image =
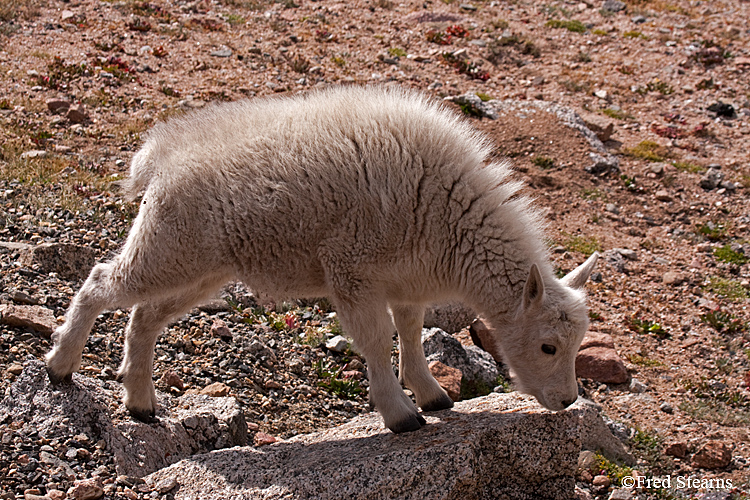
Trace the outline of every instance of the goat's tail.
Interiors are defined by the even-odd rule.
[[[136,153],[132,159],[129,177],[120,183],[125,198],[129,201],[133,201],[142,193],[147,189],[155,173],[155,164],[153,152],[148,142],[142,149]]]

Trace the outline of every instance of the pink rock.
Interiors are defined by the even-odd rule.
[[[282,388],[282,384],[274,380],[270,379],[266,381],[264,385],[266,389],[271,390],[276,390]]]
[[[40,490],[36,489],[32,489],[24,491],[24,500],[49,500],[49,497],[45,496],[42,496]]]
[[[438,361],[433,361],[428,365],[431,373],[443,389],[444,388],[453,401],[458,401],[460,398],[462,374],[461,370],[448,366]]]
[[[253,442],[255,446],[262,446],[271,444],[276,442],[277,440],[276,438],[268,434],[261,432],[259,432],[254,435]]]
[[[129,488],[125,488],[122,494],[123,496],[129,500],[138,500],[139,496],[136,492]]]
[[[665,202],[670,202],[674,200],[667,190],[660,190],[655,193],[655,198],[660,201]]]
[[[162,375],[161,380],[164,384],[170,387],[173,387],[181,391],[184,390],[184,383],[180,376],[174,371],[171,370],[166,372]]]
[[[209,396],[214,397],[223,397],[229,395],[230,389],[227,385],[220,382],[216,382],[204,388],[200,392],[200,394]]]
[[[594,331],[587,332],[581,345],[578,351],[581,351],[591,347],[605,347],[610,349],[614,349],[614,342],[612,336],[608,334]]]
[[[665,448],[664,453],[671,456],[678,458],[684,458],[687,456],[688,448],[687,443],[683,442],[676,442],[671,444],[670,444]]]
[[[346,370],[341,373],[341,374],[344,379],[351,380],[359,380],[363,378],[363,374],[361,371],[355,370]]]
[[[56,99],[47,99],[46,103],[48,110],[54,113],[63,112],[67,112],[71,105],[71,103],[64,99]]]
[[[74,483],[74,486],[67,491],[68,497],[78,500],[95,500],[101,498],[104,494],[103,485],[100,478],[92,478],[90,479],[79,480]]]
[[[46,496],[51,500],[65,500],[66,496],[66,493],[62,491],[54,489],[47,491],[47,495]]]
[[[343,371],[358,371],[364,373],[366,372],[366,368],[364,364],[357,358],[353,359],[343,367]]]
[[[596,347],[590,347],[579,352],[576,358],[576,373],[578,377],[590,379],[599,382],[606,383],[619,384],[627,382],[629,376],[624,363],[614,349],[598,346]]]
[[[725,468],[730,464],[732,457],[732,452],[730,447],[723,442],[713,441],[709,441],[702,446],[692,458],[692,466],[701,468],[714,469]]]
[[[610,486],[611,482],[609,478],[605,475],[598,475],[593,478],[592,483],[595,486],[602,488],[607,488]]]
[[[664,274],[662,279],[663,283],[669,286],[679,286],[687,280],[687,276],[681,273],[672,271],[669,271]]]
[[[582,489],[577,486],[576,485],[574,493],[576,495],[574,496],[575,500],[592,500],[593,498],[590,492],[584,489]]]
[[[211,327],[210,332],[213,337],[217,337],[227,341],[231,341],[233,337],[232,333],[225,322],[220,319],[216,319],[213,323]]]
[[[11,326],[29,328],[39,332],[48,337],[57,326],[57,321],[52,310],[39,306],[4,304],[0,306],[0,323]]]
[[[496,347],[492,334],[492,331],[480,317],[472,323],[469,328],[469,333],[474,344],[490,354],[499,363],[503,363],[502,355]]]
[[[88,116],[83,106],[81,105],[75,105],[71,106],[67,112],[66,116],[71,123],[77,124],[82,123],[88,119]]]

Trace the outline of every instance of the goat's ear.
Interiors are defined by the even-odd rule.
[[[536,264],[532,264],[527,280],[524,287],[523,296],[523,305],[525,311],[533,307],[541,306],[544,298],[544,283],[542,277]]]
[[[599,256],[598,252],[594,252],[586,261],[561,279],[562,283],[572,288],[578,289],[582,288],[594,269]]]

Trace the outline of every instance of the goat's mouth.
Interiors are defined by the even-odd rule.
[[[554,404],[554,401],[550,401],[549,399],[544,397],[543,391],[538,391],[532,390],[520,384],[513,384],[515,390],[520,393],[529,395],[534,397],[538,402],[542,406],[546,409],[552,411],[558,411],[563,409],[566,407],[561,404]]]
[[[541,391],[537,391],[530,388],[525,385],[516,377],[511,377],[511,386],[513,390],[519,393],[531,396],[535,398],[541,405],[548,409],[552,409],[546,403],[546,401]]]
[[[532,394],[539,403],[542,406],[546,409],[553,411],[556,411],[563,408],[557,408],[552,405],[548,404],[548,402],[545,397],[541,394],[536,393]]]

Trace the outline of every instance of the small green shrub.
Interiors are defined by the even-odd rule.
[[[662,368],[667,366],[666,364],[658,360],[639,355],[640,354],[631,354],[626,357],[630,362],[636,365],[649,368]]]
[[[631,120],[635,118],[633,116],[619,109],[607,108],[601,111],[603,114],[611,118],[621,120]]]
[[[655,322],[634,316],[632,316],[629,321],[629,328],[639,334],[647,334],[656,336],[657,338],[664,339],[670,336],[669,332],[665,329],[657,322]]]
[[[736,281],[720,277],[712,277],[704,289],[726,298],[732,301],[744,300],[750,297],[748,290]]]
[[[657,92],[663,95],[670,95],[674,93],[673,87],[665,82],[662,81],[657,78],[650,82],[646,86],[646,90],[650,92]]]
[[[241,25],[245,24],[246,20],[243,16],[236,14],[230,14],[226,15],[225,20],[231,25]]]
[[[580,21],[576,20],[567,20],[551,19],[545,23],[545,27],[546,26],[557,29],[565,29],[572,32],[579,33],[585,33],[587,30],[586,26]]]
[[[727,236],[728,228],[726,223],[722,222],[716,222],[710,221],[697,227],[697,233],[703,236],[712,241],[717,241],[722,239]]]
[[[631,177],[624,174],[621,174],[620,178],[625,186],[629,191],[635,191],[639,188],[638,187],[635,177]]]
[[[648,36],[644,35],[641,31],[628,31],[624,33],[623,32],[623,37],[628,38],[637,38],[647,40]]]
[[[607,193],[597,188],[583,188],[580,193],[581,197],[588,200],[595,200],[599,199],[605,201],[607,200]]]
[[[316,374],[319,379],[318,386],[324,388],[330,393],[344,399],[355,399],[364,392],[358,381],[353,379],[348,380],[339,378],[343,369],[331,361],[325,362],[321,359],[312,364]]]
[[[630,440],[633,451],[640,459],[646,461],[654,473],[661,473],[670,470],[674,466],[662,456],[663,442],[663,438],[658,434],[635,427],[635,432]]]
[[[715,422],[723,425],[736,427],[750,425],[750,399],[741,391],[728,389],[724,384],[717,384],[704,380],[697,383],[689,380],[683,380],[682,385],[690,392],[689,397],[680,404],[679,408],[694,419]]]
[[[733,334],[747,330],[747,325],[730,313],[718,310],[704,314],[699,317],[703,323],[707,324],[719,332]]]
[[[744,253],[736,251],[732,249],[731,245],[728,244],[714,250],[714,256],[720,261],[732,264],[739,265],[743,265],[747,263],[749,259]]]
[[[624,152],[630,156],[653,162],[663,162],[669,155],[668,149],[652,141],[646,140],[641,142],[633,148],[625,148]]]
[[[601,244],[595,236],[590,237],[570,235],[562,244],[569,252],[579,252],[587,256],[589,256],[596,251],[602,251],[603,248]]]
[[[622,486],[622,481],[625,477],[632,476],[632,468],[618,464],[609,460],[597,451],[596,456],[596,461],[590,472],[594,475],[602,474],[608,476],[613,485]]]
[[[442,31],[429,30],[425,35],[426,41],[440,45],[449,45],[451,42],[451,36]]]
[[[532,161],[533,164],[543,169],[550,169],[554,167],[554,160],[551,158],[543,156],[536,156]]]
[[[684,172],[695,173],[700,173],[706,171],[705,167],[689,161],[673,161],[672,165],[677,169]]]
[[[725,403],[708,399],[690,399],[684,401],[679,405],[679,409],[695,420],[701,420],[713,422],[723,425],[734,427],[742,427],[750,425],[750,411],[745,408],[735,408]]]

